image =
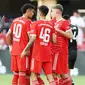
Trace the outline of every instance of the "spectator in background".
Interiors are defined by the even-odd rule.
[[[0,22],[0,32],[2,32],[3,31],[6,35],[7,30],[8,31],[10,24],[10,19],[5,17],[4,15],[3,15]]]
[[[5,36],[6,30],[4,28],[5,21],[5,17],[4,15],[1,19],[0,28],[0,50],[5,50],[7,47],[6,38],[6,34]]]
[[[4,31],[3,30],[3,27],[5,23],[5,17],[4,15],[1,19],[0,24],[0,32]]]
[[[0,35],[0,50],[4,50],[8,47],[7,44],[6,40],[6,36],[4,32],[1,32]]]
[[[70,17],[71,23],[72,25],[76,25],[78,28],[78,30],[77,43],[80,48],[83,44],[84,36],[82,28],[84,28],[85,27],[85,23],[84,20],[80,15],[76,9],[73,13],[73,16]]]

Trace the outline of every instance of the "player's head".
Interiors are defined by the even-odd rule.
[[[46,17],[49,11],[49,8],[46,6],[44,5],[42,5],[38,7],[38,15],[41,16],[45,16]]]
[[[73,11],[73,16],[77,16],[75,17],[79,16],[79,12],[76,10]]]
[[[21,8],[22,15],[23,14],[27,14],[25,15],[29,18],[33,18],[32,17],[34,14],[35,7],[31,4],[28,3],[24,4]]]
[[[61,15],[62,15],[63,11],[63,6],[59,4],[58,4],[54,6],[53,6],[51,10],[51,17],[53,18],[57,16],[58,14],[58,16]]]
[[[71,22],[70,17],[69,15],[63,15],[63,18],[69,21],[70,22]]]
[[[71,19],[70,18],[70,16],[68,15],[63,15],[63,18],[67,20]]]

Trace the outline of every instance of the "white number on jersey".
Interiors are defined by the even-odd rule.
[[[73,32],[73,38],[71,39],[70,40],[71,43],[74,39],[75,41],[77,36],[76,37],[77,33],[76,29],[75,31],[76,27],[71,28],[74,29]]]
[[[73,40],[76,40],[76,31],[74,31],[73,36]]]
[[[49,43],[50,37],[49,32],[50,34],[50,29],[49,28],[43,29],[45,28],[42,28],[40,33],[40,37],[39,35],[40,39],[44,39],[42,40],[47,43],[48,41]]]
[[[21,37],[22,25],[20,24],[16,24],[15,22],[13,30],[13,34],[15,35],[15,38],[20,38]]]

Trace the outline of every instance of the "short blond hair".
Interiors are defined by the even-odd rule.
[[[63,11],[63,6],[60,4],[58,4],[52,7],[54,9],[59,9],[62,13]]]

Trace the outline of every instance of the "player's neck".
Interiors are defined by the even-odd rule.
[[[62,15],[58,15],[57,17],[56,15],[56,20],[58,21],[62,19],[63,18]]]
[[[22,17],[28,18],[29,17],[25,14],[24,13]]]
[[[40,20],[46,20],[46,17],[44,16],[42,16],[41,15]]]

